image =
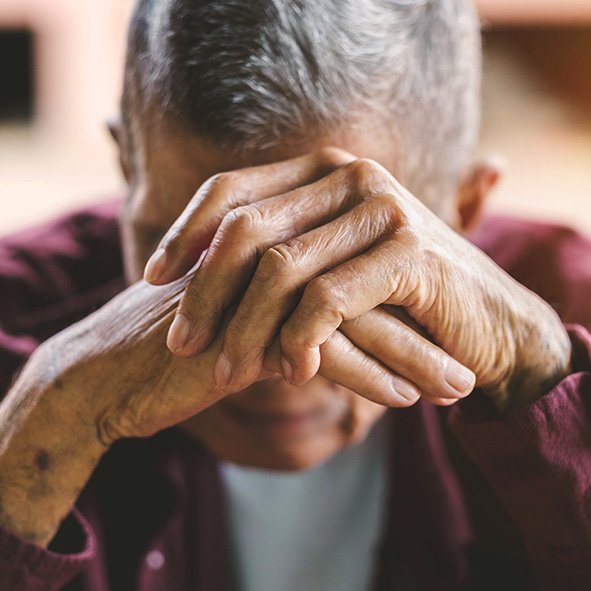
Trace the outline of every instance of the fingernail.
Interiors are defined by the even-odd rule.
[[[406,383],[398,380],[394,380],[393,387],[396,393],[406,399],[412,402],[415,402],[419,399],[420,395],[416,390]]]
[[[293,369],[290,363],[283,356],[281,359],[281,365],[283,376],[289,384],[293,384],[294,380],[294,376]]]
[[[218,387],[223,389],[227,387],[230,383],[232,378],[232,369],[231,365],[229,361],[223,352],[219,355],[214,371],[214,378],[215,382]]]
[[[144,273],[144,278],[147,282],[152,283],[157,281],[160,279],[164,272],[166,264],[166,252],[164,248],[159,248],[150,258],[147,262]]]
[[[453,359],[450,358],[445,368],[444,376],[447,382],[454,390],[461,394],[468,394],[474,387],[476,378],[473,372]]]
[[[167,345],[171,351],[176,352],[180,351],[184,349],[189,339],[190,324],[187,318],[180,314],[177,314],[168,332]]]

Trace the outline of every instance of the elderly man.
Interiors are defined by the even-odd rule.
[[[109,204],[4,241],[2,248],[2,378],[8,392],[0,408],[0,587],[4,590],[304,590],[587,589],[591,579],[590,448],[591,340],[589,242],[565,229],[490,218],[465,239],[499,173],[491,163],[468,166],[477,131],[480,62],[477,18],[468,1],[138,0],[131,22],[121,124],[113,126],[130,192],[122,214],[120,252],[113,206]],[[11,387],[12,373],[31,356]]]

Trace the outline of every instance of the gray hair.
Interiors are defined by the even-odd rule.
[[[453,186],[472,152],[477,135],[480,107],[480,41],[478,19],[470,0],[137,0],[130,28],[123,111],[135,110],[144,114],[155,105],[160,116],[178,121],[195,133],[213,140],[220,148],[246,152],[272,147],[287,139],[319,136],[365,114],[377,114],[391,127],[402,155],[407,185],[432,206],[442,197],[439,193]]]

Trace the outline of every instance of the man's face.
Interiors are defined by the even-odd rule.
[[[293,387],[277,376],[255,384],[243,391],[229,396],[183,424],[182,428],[201,440],[220,458],[239,464],[277,470],[305,469],[322,462],[346,446],[363,439],[370,428],[384,412],[385,408],[365,399],[351,391],[317,376],[301,387]],[[132,283],[142,278],[144,265],[162,237],[204,181],[216,173],[295,157],[326,145],[335,145],[360,157],[373,158],[395,173],[395,155],[390,141],[380,140],[379,124],[372,126],[370,121],[362,134],[339,132],[317,141],[283,146],[247,157],[222,153],[207,142],[180,132],[161,131],[149,133],[149,145],[144,144],[136,155],[137,167],[131,183],[133,190],[122,218],[122,230],[125,266],[128,279]]]

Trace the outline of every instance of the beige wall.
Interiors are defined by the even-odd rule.
[[[130,3],[126,0],[0,0],[0,27],[25,27],[32,30],[35,38],[36,86],[36,119],[33,125],[0,125],[0,233],[6,233],[114,192],[121,192],[121,183],[112,142],[105,130],[104,121],[116,111],[122,76],[122,60],[126,25]]]
[[[2,0],[0,7],[0,27],[25,27],[31,29],[36,37],[35,58],[39,66],[36,75],[38,124],[79,136],[96,135],[96,119],[114,108],[119,91],[121,74],[125,27],[130,3],[126,0]]]

